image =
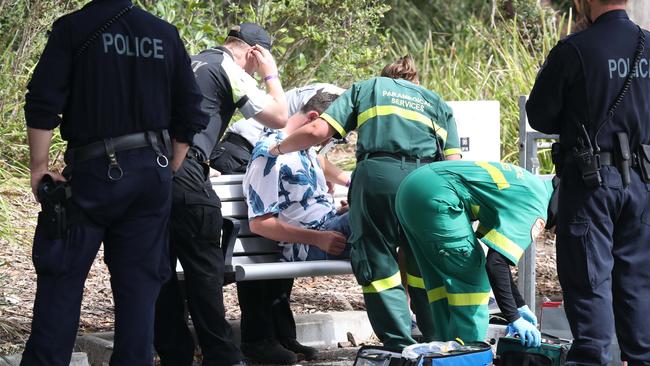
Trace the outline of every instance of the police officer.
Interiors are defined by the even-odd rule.
[[[626,0],[582,0],[582,9],[591,24],[588,28],[564,39],[552,50],[539,74],[526,107],[531,127],[546,133],[559,133],[563,156],[555,159],[561,179],[557,231],[557,267],[567,315],[575,341],[568,356],[568,365],[606,365],[610,359],[609,348],[615,328],[623,358],[631,365],[650,365],[650,318],[647,314],[650,304],[648,293],[650,273],[650,256],[647,249],[650,233],[648,214],[648,177],[644,177],[645,146],[650,143],[650,92],[649,47],[642,48],[649,34],[631,21],[625,11]]]
[[[220,243],[222,223],[221,204],[208,179],[208,157],[223,134],[232,116],[237,109],[247,118],[254,118],[268,127],[281,128],[287,123],[287,105],[275,62],[270,54],[271,40],[267,32],[255,23],[244,23],[231,29],[223,46],[207,50],[192,58],[192,66],[203,97],[202,109],[211,116],[207,128],[195,136],[185,161],[174,177],[170,243],[172,266],[179,260],[183,268],[185,281],[184,288],[188,306],[201,349],[204,366],[240,364],[242,357],[240,352],[233,342],[231,329],[225,318],[222,290],[224,279],[224,259]],[[162,366],[191,366],[194,353],[194,342],[184,317],[184,302],[175,272],[171,280],[164,285],[157,303],[156,318],[155,347],[160,357]],[[260,72],[265,83],[268,94],[259,88],[251,75]]]
[[[77,332],[84,281],[102,241],[104,245],[105,261],[110,271],[115,307],[115,336],[110,365],[151,365],[153,361],[154,306],[162,283],[169,276],[168,241],[167,227],[170,212],[172,171],[180,165],[195,133],[207,126],[207,117],[200,109],[201,96],[193,76],[189,58],[175,27],[136,7],[128,0],[93,1],[80,10],[58,19],[54,24],[47,44],[28,86],[25,108],[30,154],[31,185],[34,192],[45,175],[53,176],[65,193],[57,203],[65,209],[65,215],[51,216],[45,209],[47,198],[39,194],[45,210],[40,214],[34,240],[33,258],[37,276],[37,290],[33,312],[32,330],[24,352],[21,365],[63,366],[69,364]],[[62,138],[68,142],[65,159],[67,166],[62,175],[48,170],[48,155],[53,129],[60,125]]]
[[[411,318],[397,263],[397,250],[400,240],[394,206],[397,189],[403,178],[422,164],[434,161],[435,157],[461,158],[455,120],[450,107],[436,94],[418,85],[417,71],[411,58],[406,56],[385,67],[381,74],[386,77],[378,77],[356,83],[344,93],[315,121],[299,129],[280,143],[269,149],[272,156],[304,149],[336,134],[342,137],[352,130],[358,130],[357,165],[352,177],[350,192],[351,260],[354,273],[363,290],[368,315],[374,330],[386,348],[397,351],[415,342],[411,336]],[[433,340],[432,319],[423,282],[414,260],[407,255],[409,293],[424,340]]]
[[[501,163],[458,161],[448,161],[430,164],[415,171],[402,181],[396,199],[396,212],[421,270],[429,297],[435,325],[436,339],[446,341],[459,338],[465,341],[484,341],[488,325],[488,299],[492,288],[500,308],[510,325],[521,337],[521,342],[536,347],[541,343],[541,334],[536,328],[537,318],[525,303],[512,279],[509,266],[516,264],[526,249],[544,228],[549,200],[553,191],[551,180],[545,182],[519,167]],[[486,258],[477,236],[490,248]],[[470,220],[478,220],[480,224],[476,236]]]

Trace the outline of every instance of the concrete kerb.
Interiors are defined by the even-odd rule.
[[[365,311],[347,311],[339,312],[304,314],[295,317],[297,336],[298,341],[309,346],[320,348],[336,348],[339,342],[349,342],[348,332],[357,344],[365,342],[372,338],[373,331]],[[107,366],[113,349],[113,332],[79,335],[74,349],[87,354],[87,364],[73,364],[77,366]],[[239,320],[230,321],[236,342],[240,342]],[[350,350],[347,350],[345,356],[349,356]],[[4,366],[1,362],[0,366]]]
[[[114,332],[106,332],[104,333],[98,333],[79,336],[76,341],[75,350],[86,353],[88,356],[89,365],[93,366],[108,366],[113,349],[113,340]]]
[[[89,366],[89,361],[87,355],[84,353],[75,352],[72,355],[70,366]],[[4,356],[0,357],[0,366],[19,366],[21,359],[21,355],[13,355],[11,356]]]

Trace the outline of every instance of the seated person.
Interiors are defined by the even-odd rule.
[[[228,174],[245,173],[254,146],[260,138],[265,127],[253,118],[238,120],[228,128],[221,142],[215,146],[209,160],[211,168],[223,174]],[[299,112],[306,102],[314,96],[318,90],[325,92],[338,95],[342,94],[345,90],[332,84],[324,83],[314,83],[303,87],[291,89],[285,93],[288,106],[288,116],[290,117]]]
[[[267,130],[256,145],[247,171],[244,177],[243,186],[248,205],[249,226],[252,232],[283,244],[282,261],[295,261],[349,258],[349,247],[347,243],[349,232],[347,213],[337,213],[332,197],[328,194],[324,170],[313,149],[300,151],[275,158],[267,158],[268,148],[296,129],[318,118],[320,114],[338,96],[319,91],[304,105],[300,111],[289,118],[286,128],[282,130]],[[242,351],[253,362],[277,364],[292,364],[298,361],[298,353],[308,360],[316,358],[317,352],[314,348],[303,346],[296,341],[295,323],[289,304],[293,278],[272,280],[238,282],[241,311]],[[345,183],[349,182],[349,175],[329,163],[326,167],[332,182]]]

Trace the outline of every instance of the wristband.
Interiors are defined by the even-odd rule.
[[[277,74],[271,74],[273,75],[268,75],[263,78],[265,80],[263,81],[268,81],[274,79],[274,78],[278,78],[279,80],[279,75]]]

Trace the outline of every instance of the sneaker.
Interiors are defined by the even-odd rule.
[[[246,357],[251,361],[255,363],[267,364],[290,365],[297,364],[298,359],[297,355],[293,352],[282,346],[277,340],[272,339],[269,339],[258,342],[246,343],[241,343],[241,350]]]
[[[295,339],[286,339],[279,342],[287,349],[294,352],[296,354],[304,356],[304,360],[309,361],[317,359],[318,351],[316,348],[305,346],[301,344]]]

